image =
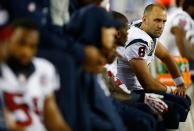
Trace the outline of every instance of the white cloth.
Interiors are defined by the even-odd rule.
[[[69,12],[68,10],[69,4],[69,0],[52,0],[50,1],[51,5],[50,3],[51,7],[51,17],[53,24],[58,26],[62,26],[68,22],[70,18]]]
[[[45,98],[49,95],[55,90],[59,89],[59,78],[56,74],[54,66],[46,60],[38,58],[33,59],[33,61],[35,67],[35,71],[28,77],[30,78],[25,78],[25,76],[20,75],[17,77],[14,73],[6,64],[2,64],[1,69],[2,73],[2,77],[0,79],[0,88],[3,93],[4,93],[5,101],[5,105],[6,105],[8,109],[12,110],[12,116],[17,122],[21,122],[22,124],[20,125],[26,125],[26,130],[29,131],[42,131],[46,130],[42,122],[42,114],[41,114],[43,111]],[[24,123],[29,123],[27,124]]]
[[[175,7],[168,13],[167,17],[167,21],[163,32],[160,38],[159,39],[160,42],[174,55],[180,56],[180,53],[176,44],[175,36],[171,33],[171,29],[176,26],[182,27],[184,30],[186,34],[186,40],[190,40],[189,41],[194,43],[194,22],[187,12],[183,11],[181,8],[177,8]]]
[[[117,65],[117,74],[116,76],[126,85],[129,90],[143,89],[138,80],[132,68],[129,63],[129,61],[135,58],[142,59],[146,61],[147,65],[149,65],[154,58],[155,49],[156,49],[157,40],[158,39],[154,40],[145,32],[139,28],[132,25],[128,31],[128,39],[125,45],[126,46],[122,48],[124,49],[119,51],[122,51],[119,53],[123,54],[123,58],[118,58]]]

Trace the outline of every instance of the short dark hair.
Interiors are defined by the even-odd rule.
[[[116,11],[111,11],[111,13],[114,19],[118,21],[122,24],[122,28],[123,27],[127,24],[128,24],[128,20],[126,16],[121,13],[120,13]]]
[[[11,25],[11,26],[13,30],[19,27],[21,27],[27,29],[35,30],[39,31],[38,25],[32,20],[30,19],[21,18],[23,19],[18,19],[14,20],[14,21]]]
[[[144,14],[150,12],[151,12],[154,7],[157,7],[163,10],[167,10],[166,9],[163,5],[159,4],[150,4],[146,6],[144,10]]]
[[[194,0],[184,0],[183,5],[183,10],[187,10],[189,7],[190,6],[194,6]]]
[[[180,7],[180,4],[181,0],[175,0],[176,6],[179,7]]]

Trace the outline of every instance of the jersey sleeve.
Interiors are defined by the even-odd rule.
[[[190,21],[190,23],[187,33],[186,31],[186,36],[185,36],[187,40],[191,42],[193,45],[194,43],[194,21],[192,21],[194,20]]]
[[[49,74],[48,81],[47,85],[49,86],[46,88],[45,87],[46,91],[45,92],[47,95],[52,93],[53,92],[57,90],[59,90],[60,86],[60,80],[59,76],[54,67],[53,67]]]
[[[50,81],[52,86],[50,86],[54,89],[52,90],[58,90],[60,87],[60,79],[58,74],[55,69],[53,69],[53,73],[51,77],[51,81]]]
[[[60,86],[60,79],[58,74],[53,64],[46,60],[42,59],[38,59],[36,62],[39,72],[40,78],[39,77],[43,91],[46,96],[52,94],[54,91],[59,90]]]
[[[129,46],[126,46],[124,53],[124,57],[128,60],[126,61],[129,61],[135,58],[141,59],[145,60],[147,57],[148,46],[146,44],[139,42],[137,43],[135,43]]]
[[[172,23],[172,27],[177,26],[182,27],[184,30],[186,34],[186,39],[190,41],[193,36],[194,32],[194,26],[191,18],[185,15],[182,15],[181,14],[177,15],[173,20]]]
[[[172,27],[177,26],[179,26],[185,28],[185,27],[188,23],[188,21],[185,15],[181,14],[176,15],[174,18],[173,16],[173,20],[171,24],[172,24]]]

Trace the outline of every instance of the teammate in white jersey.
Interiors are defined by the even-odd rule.
[[[68,126],[66,125],[59,112],[55,102],[53,94],[54,90],[59,89],[59,81],[54,66],[46,60],[34,57],[37,49],[37,45],[39,40],[39,33],[35,25],[31,21],[27,20],[19,20],[11,26],[12,30],[12,34],[10,37],[8,44],[8,48],[9,56],[6,62],[0,66],[1,74],[0,81],[0,88],[3,93],[7,112],[6,113],[6,117],[8,121],[8,127],[12,130],[20,130],[34,131],[54,130],[70,130]]]
[[[9,38],[10,34],[10,28],[6,26],[4,28],[3,26],[0,30],[0,65],[3,62],[6,57],[7,50],[6,45],[7,38]],[[6,122],[7,124],[5,117],[5,108],[3,96],[1,90],[0,92],[0,130],[5,131],[9,130],[8,129],[7,125]],[[0,77],[2,73],[0,69]]]
[[[192,51],[194,48],[190,46],[194,46],[194,21],[191,16],[193,16],[194,14],[194,1],[192,0],[176,0],[176,7],[172,7],[172,8],[169,12],[167,17],[167,21],[163,32],[160,38],[159,37],[160,42],[164,44],[164,46],[168,48],[173,55],[185,57],[190,61],[194,61],[194,55]]]
[[[145,7],[144,13],[141,24],[135,26],[131,26],[128,32],[128,40],[125,45],[124,58],[118,59],[117,68],[117,77],[131,90],[137,90],[142,88],[148,92],[164,92],[171,93],[179,95],[185,95],[185,87],[184,82],[179,71],[175,62],[172,57],[169,53],[167,49],[162,46],[163,45],[156,40],[162,33],[166,20],[166,9],[161,6],[156,4],[152,4]],[[154,55],[161,59],[167,66],[170,72],[176,83],[178,88],[173,90],[172,88],[163,85],[153,78],[148,68],[148,66],[153,59],[154,59]]]

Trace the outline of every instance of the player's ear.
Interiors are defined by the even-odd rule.
[[[117,30],[115,36],[116,39],[119,39],[120,37],[120,32],[121,31]]]
[[[142,18],[142,22],[145,22],[146,21],[146,17],[148,16],[144,15]]]

